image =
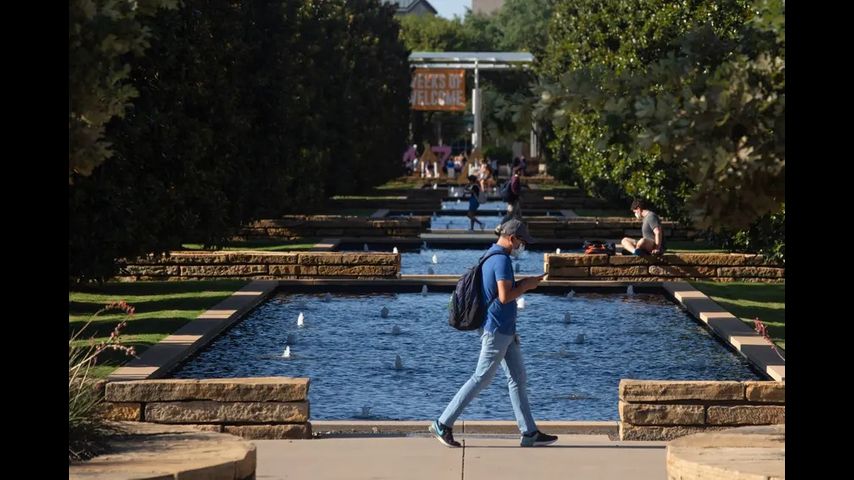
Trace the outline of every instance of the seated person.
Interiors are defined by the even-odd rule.
[[[637,219],[642,220],[642,239],[636,240],[627,237],[622,239],[621,244],[628,254],[639,255],[653,254],[658,255],[664,253],[663,236],[663,230],[658,216],[652,211],[648,209],[645,201],[641,199],[635,199],[631,205],[631,209]]]
[[[465,161],[464,157],[461,155],[457,155],[454,160],[454,164],[455,176],[459,176],[463,169]]]
[[[452,157],[449,156],[445,162],[443,169],[443,170],[449,178],[451,177],[455,177],[454,161]]]
[[[493,171],[492,167],[487,164],[481,164],[481,171],[480,186],[482,192],[487,192],[492,190],[496,186],[496,182],[494,178]]]

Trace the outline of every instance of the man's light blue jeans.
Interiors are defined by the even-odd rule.
[[[538,430],[529,407],[526,388],[526,374],[519,344],[516,340],[516,335],[505,335],[496,331],[495,333],[484,332],[481,337],[482,346],[476,370],[470,379],[464,384],[451,401],[439,419],[442,424],[451,427],[468,404],[478,395],[481,390],[490,384],[496,373],[499,363],[507,375],[510,398],[519,429],[522,434],[531,434]]]

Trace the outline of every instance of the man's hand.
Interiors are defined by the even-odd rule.
[[[512,280],[498,280],[498,296],[499,300],[502,304],[506,304],[517,299],[525,292],[536,288],[545,277],[545,273],[535,277],[527,277],[517,281],[514,288]]]
[[[535,289],[544,278],[545,277],[545,273],[535,277],[527,277],[522,280],[524,290],[530,290]]]

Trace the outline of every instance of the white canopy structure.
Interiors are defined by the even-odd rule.
[[[533,55],[527,52],[412,52],[409,57],[410,66],[421,68],[452,68],[475,69],[488,69],[527,68],[534,60]]]

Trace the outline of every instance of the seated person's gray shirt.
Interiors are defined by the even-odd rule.
[[[655,243],[655,238],[654,229],[657,227],[661,228],[661,223],[659,217],[655,213],[650,211],[643,219],[642,228],[642,234],[644,238],[649,240]],[[664,243],[664,239],[663,228],[661,234],[662,243],[663,244],[659,247],[663,249]]]

